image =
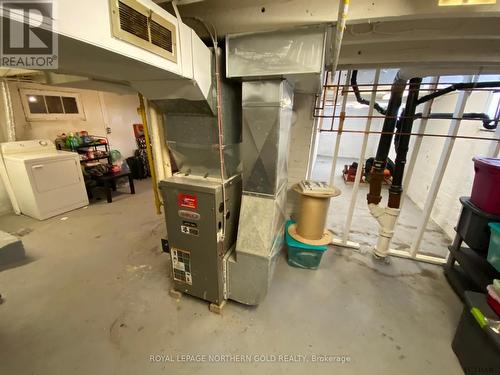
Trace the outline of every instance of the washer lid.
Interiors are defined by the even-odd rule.
[[[40,152],[26,153],[10,154],[4,155],[4,160],[18,161],[21,162],[36,161],[47,161],[53,159],[62,159],[75,158],[79,155],[72,152],[56,150],[55,149],[48,152]]]
[[[53,142],[47,139],[40,139],[38,140],[32,140],[12,142],[1,143],[0,146],[1,153],[5,156],[14,154],[18,154],[31,153],[29,154],[38,153],[50,153],[56,151],[56,148]]]

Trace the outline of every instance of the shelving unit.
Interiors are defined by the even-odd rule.
[[[94,136],[89,136],[94,139],[93,143],[87,144],[83,144],[76,147],[67,148],[63,148],[58,145],[58,149],[61,150],[76,152],[80,155],[85,155],[91,148],[96,153],[102,150],[103,146],[105,154],[103,156],[90,158],[91,159],[80,159],[80,163],[88,163],[94,161],[107,160],[107,164],[112,165],[108,139],[104,137]],[[105,140],[105,143],[103,143],[98,140]]]
[[[500,278],[500,273],[494,269],[494,267],[488,263],[484,249],[484,241],[488,242],[489,238],[489,232],[484,229],[489,221],[498,221],[500,218],[483,212],[473,205],[468,197],[463,197],[459,199],[463,207],[458,225],[455,229],[456,235],[453,242],[449,247],[450,253],[446,264],[444,268],[444,272],[450,284],[457,294],[463,299],[466,290],[484,293],[486,292],[486,286],[491,283],[493,279]],[[462,246],[464,242],[468,247]]]
[[[104,152],[103,156],[90,158],[91,159],[80,159],[81,164],[82,163],[87,163],[93,161],[98,161],[106,159],[108,164],[111,164],[111,158],[110,154],[109,145],[108,144],[98,143],[100,144],[82,145],[78,146],[75,151],[79,153],[80,155],[85,154],[87,153],[89,149],[93,149],[94,152],[99,152],[100,148],[104,147]]]

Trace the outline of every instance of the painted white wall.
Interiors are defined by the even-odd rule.
[[[138,114],[137,109],[139,106],[139,101],[137,95],[122,95],[106,92],[99,92],[101,104],[104,127],[110,127],[111,133],[107,135],[111,148],[119,150],[121,152],[123,159],[133,155],[137,146],[133,130],[133,124],[142,123]]]
[[[357,159],[361,150],[364,134],[360,133],[347,133],[343,132],[341,137],[341,141],[339,151],[339,157],[344,158],[352,158]],[[322,156],[333,157],[334,147],[336,140],[337,132],[320,132],[318,147],[318,155]],[[344,122],[344,129],[360,131],[365,131],[366,119],[360,118],[346,118]],[[370,157],[375,155],[377,149],[379,134],[369,134],[366,156]],[[346,111],[348,116],[365,116],[369,113],[367,108],[361,109],[354,109]],[[371,131],[379,131],[382,129],[383,119],[372,119]],[[330,128],[331,124],[331,119],[325,118],[323,122],[323,129]],[[338,131],[338,117],[333,124],[333,129]],[[375,111],[374,115],[378,115]]]
[[[118,149],[124,157],[133,156],[133,151],[136,147],[132,124],[140,122],[137,110],[139,103],[136,95],[119,95],[114,93],[58,87],[22,82],[9,82],[16,127],[16,140],[23,140],[47,138],[53,141],[60,133],[78,132],[86,129],[90,135],[106,136],[106,127],[110,127],[112,132],[108,137],[111,149]],[[27,120],[22,106],[20,92],[23,89],[32,89],[66,91],[80,94],[85,116],[85,120],[49,120],[31,121]]]
[[[440,189],[435,202],[431,217],[444,231],[451,239],[455,234],[454,227],[457,223],[462,207],[458,199],[462,196],[470,196],[474,175],[474,166],[472,160],[473,156],[487,156],[490,141],[484,141],[461,139],[457,139],[454,146]],[[444,138],[430,137],[424,137],[410,185],[408,191],[408,196],[422,209],[435,172],[436,166],[439,160],[444,142]],[[465,112],[482,112],[487,110],[489,92],[473,92],[468,100]],[[493,138],[493,132],[483,132],[481,123],[476,121],[462,121],[459,135]],[[458,93],[453,93],[437,99],[433,103],[432,112],[452,112],[455,106]],[[446,134],[451,120],[433,120],[428,122],[426,133],[437,134]],[[410,145],[410,151],[413,146],[414,138]]]
[[[360,116],[368,116],[368,106],[364,105],[358,103],[355,97],[351,87],[349,87],[346,102],[346,116],[343,127],[345,130],[364,131],[367,119]],[[358,159],[364,136],[362,133],[353,133],[343,132],[341,136],[341,140],[338,157],[343,158],[347,158]],[[380,73],[377,97],[377,101],[382,107],[386,107],[388,102],[386,96],[394,79],[397,69],[381,69]],[[337,134],[336,132],[322,131],[319,137],[317,154],[321,156],[333,157],[334,150]],[[361,92],[361,96],[369,101],[371,93],[367,91],[372,87],[363,85],[373,85],[375,76],[375,69],[369,70],[359,70],[357,80]],[[366,158],[374,156],[376,152],[380,135],[378,134],[369,134],[366,152]],[[339,123],[339,118],[337,117],[332,122],[332,118],[324,118],[321,124],[321,128],[325,130],[333,129],[338,131]],[[383,118],[373,117],[371,124],[371,131],[381,131],[383,123]],[[324,116],[333,116],[332,100],[333,101],[333,92],[329,97],[330,103],[325,106]],[[335,115],[339,116],[342,108],[344,96],[339,94],[337,98],[337,103]],[[344,84],[346,77],[346,71],[343,70],[340,84]],[[338,73],[332,81],[337,85]],[[373,116],[382,116],[376,111],[374,111]],[[393,158],[394,154],[389,156]]]
[[[91,134],[105,136],[105,130],[97,91],[73,89],[71,88],[63,88],[25,82],[10,82],[9,84],[16,127],[16,140],[25,140],[46,138],[54,141],[58,134],[86,130]],[[20,89],[54,90],[72,92],[70,93],[79,93],[85,115],[85,120],[49,120],[27,121],[21,100]]]
[[[105,92],[57,87],[25,82],[9,82],[9,86],[16,127],[16,140],[25,140],[46,138],[54,141],[58,134],[87,130],[91,135],[106,136],[106,127],[110,126],[112,133],[108,137],[111,149],[118,149],[124,158],[133,155],[136,145],[132,124],[141,122],[137,113],[138,99],[137,95],[121,95]],[[85,114],[85,120],[73,120],[27,121],[21,101],[20,90],[21,88],[31,89],[65,91],[79,93]],[[2,182],[0,180],[0,214],[4,214],[13,210]],[[5,111],[3,107],[3,101],[0,101],[0,126],[5,127]],[[0,142],[6,141],[3,129],[0,133]]]

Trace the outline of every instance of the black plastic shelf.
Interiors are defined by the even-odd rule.
[[[95,148],[101,146],[105,146],[107,149],[108,144],[106,143],[97,143],[93,144],[84,144],[80,145],[73,149],[78,150],[80,150],[81,149],[94,147]]]
[[[485,257],[476,251],[466,247],[458,247],[450,246],[450,259],[455,260],[460,265],[457,266],[454,261],[450,262],[445,266],[445,274],[453,288],[463,299],[464,290],[471,290],[485,293],[487,285],[491,284],[493,279],[500,278],[500,273],[491,265],[490,265]]]
[[[96,157],[98,158],[84,159],[80,160],[80,162],[86,162],[97,161],[105,159],[109,159],[110,156],[108,155],[109,156]]]
[[[481,290],[475,283],[471,281],[460,265],[456,264],[450,267],[446,265],[444,269],[444,274],[448,281],[450,285],[460,298],[463,300],[465,291],[471,291],[480,292]]]

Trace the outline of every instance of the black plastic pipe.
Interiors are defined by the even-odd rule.
[[[369,192],[367,195],[367,200],[369,204],[378,204],[381,199],[381,194],[382,182],[384,178],[384,172],[388,157],[397,120],[398,113],[401,105],[403,95],[406,85],[406,80],[400,78],[398,73],[397,74],[391,87],[391,93],[382,130],[383,133],[380,138],[376,155],[373,165],[373,169],[370,175],[370,183]]]
[[[489,130],[496,129],[496,124],[495,119],[490,118],[487,114],[483,113],[476,113],[472,112],[470,113],[465,113],[461,116],[463,120],[477,120],[482,121],[484,128]],[[431,113],[427,118],[434,119],[453,119],[453,113]],[[420,118],[424,115],[421,113],[416,113],[414,117],[416,119]]]
[[[492,81],[490,82],[463,83],[457,83],[440,90],[438,90],[430,94],[422,96],[423,97],[419,98],[417,104],[421,104],[428,101],[441,96],[457,90],[461,90],[479,88],[489,88],[500,87],[500,81]]]
[[[389,134],[382,134],[379,143],[374,163],[374,168],[383,170],[390,150],[394,130],[396,125],[398,114],[401,104],[403,95],[406,85],[406,80],[400,79],[397,75],[391,88],[391,94],[386,113],[386,117],[384,120],[382,131],[384,133],[391,133]]]
[[[486,113],[464,113],[462,118],[468,120],[482,120],[484,128],[489,130],[496,129],[498,121],[496,118],[491,119]],[[448,87],[435,93],[442,91],[443,92],[437,96],[441,96],[453,91],[465,88],[486,87],[493,87],[500,86],[500,82],[482,82],[474,84],[470,83],[470,84],[459,83]],[[351,85],[355,96],[358,103],[366,105],[370,105],[370,101],[362,97],[357,82],[357,70],[353,70],[351,77]],[[453,117],[453,113],[431,113],[428,117],[432,119],[449,119]],[[386,115],[387,110],[378,103],[374,102],[374,109],[382,115]],[[422,100],[431,95],[424,96],[418,100],[418,105],[433,98]],[[415,114],[416,118],[422,117],[422,113]],[[472,86],[470,87],[462,87],[464,86]]]
[[[389,190],[389,197],[388,206],[392,208],[399,208],[401,199],[402,190],[402,184],[407,155],[409,147],[410,137],[409,133],[411,133],[418,100],[419,91],[422,80],[421,78],[411,78],[409,85],[409,91],[404,112],[400,122],[399,131],[400,135],[396,134],[397,138],[395,166],[393,174],[392,184]]]
[[[362,97],[360,93],[359,88],[357,84],[357,76],[358,70],[353,70],[351,74],[351,85],[353,89],[354,94],[357,100],[360,104],[369,105],[370,105],[370,101]],[[385,115],[386,113],[386,109],[384,108],[376,102],[374,104],[374,109],[376,109],[380,114]]]

